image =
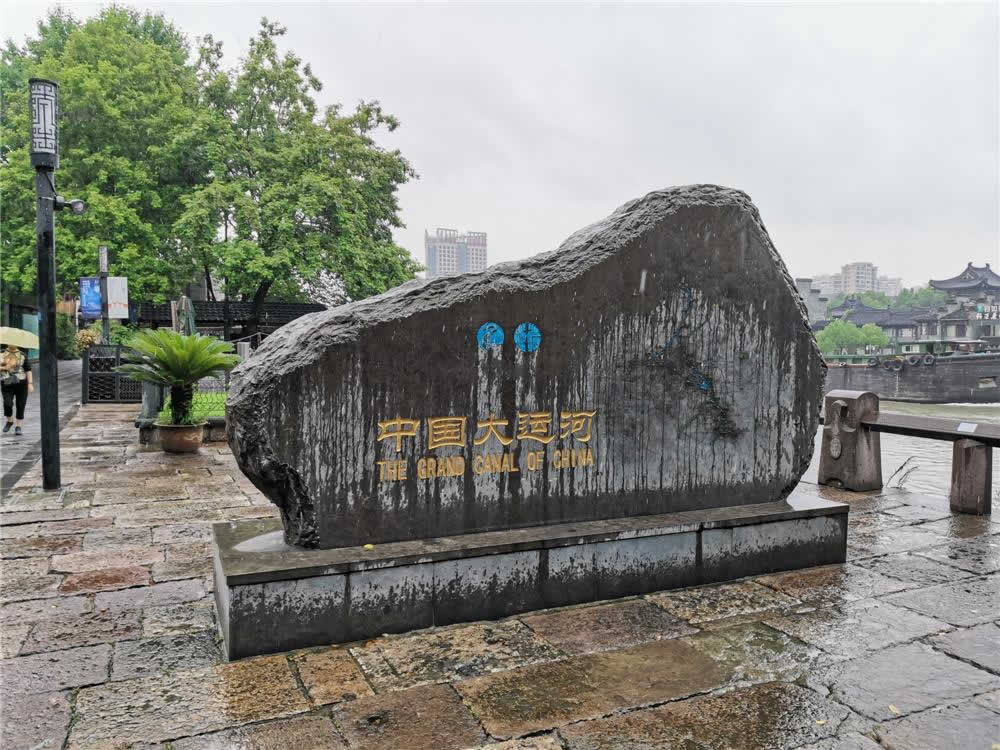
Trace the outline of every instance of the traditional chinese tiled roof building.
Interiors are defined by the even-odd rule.
[[[930,280],[930,287],[947,293],[951,296],[971,299],[985,296],[1000,297],[1000,276],[992,270],[988,262],[982,267],[976,267],[970,261],[964,271],[952,278],[941,280]]]

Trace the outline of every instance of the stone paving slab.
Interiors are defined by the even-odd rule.
[[[520,622],[515,620],[499,623],[476,623],[463,627],[434,629],[412,636],[388,637],[368,642],[364,647],[350,649],[351,653],[366,672],[378,692],[403,689],[426,683],[456,680],[560,658],[562,653],[538,637],[531,629]]]
[[[883,601],[870,599],[850,603],[839,608],[821,608],[769,615],[762,620],[768,625],[834,655],[852,657],[871,651],[949,630],[950,626],[946,623]]]
[[[797,600],[753,581],[731,583],[673,591],[648,596],[649,600],[675,616],[695,624],[718,620],[755,615],[759,616],[766,612],[786,609],[799,604]]]
[[[1000,627],[991,622],[985,624],[940,635],[929,639],[928,643],[938,649],[948,654],[1000,675]]]
[[[104,684],[83,689],[77,694],[75,706],[76,719],[69,737],[68,748],[102,747],[133,742],[139,739],[145,742],[159,742],[270,719],[285,717],[306,711],[311,707],[299,688],[284,656],[271,656],[241,662]]]
[[[276,515],[276,509],[238,472],[225,444],[206,446],[197,456],[170,456],[135,446],[134,408],[86,407],[63,430],[63,490],[43,493],[38,467],[25,472],[16,488],[0,495],[0,638],[0,678],[4,684],[0,745],[8,747],[122,748],[149,750],[384,747],[412,750],[489,746],[497,750],[562,750],[579,747],[771,748],[872,750],[880,737],[887,747],[976,747],[1000,721],[1000,675],[994,631],[1000,632],[996,582],[1000,577],[1000,535],[995,521],[949,514],[946,500],[893,491],[858,494],[801,484],[800,491],[851,504],[851,563],[554,610],[222,664],[209,568],[211,522]]]
[[[919,554],[930,559],[935,560],[974,574],[983,575],[1000,571],[1000,539],[996,536],[981,536],[972,538],[965,538],[957,540],[950,544],[936,547],[926,550],[921,550]]]
[[[900,591],[910,587],[907,583],[881,574],[860,566],[848,563],[844,565],[826,566],[759,577],[757,582],[795,599],[814,605],[835,605]]]
[[[406,691],[383,694],[345,703],[335,707],[331,715],[335,724],[346,738],[349,746],[367,748],[371,750],[398,750],[402,748],[448,750],[479,745],[485,738],[482,728],[450,685],[426,685]]]
[[[567,654],[578,654],[621,649],[651,641],[684,636],[699,632],[696,628],[645,600],[627,600],[612,604],[579,606],[535,615],[522,616],[520,620],[546,641]]]
[[[887,596],[885,600],[894,604],[906,607],[922,614],[959,626],[970,626],[995,620],[1000,610],[1000,575],[993,575],[980,578],[972,578]]]
[[[961,699],[971,697],[1000,687],[1000,678],[921,644],[913,643],[882,650],[831,667],[813,678],[814,683],[828,686],[833,698],[864,716],[875,720],[886,721]]]
[[[347,649],[331,647],[296,653],[294,660],[300,678],[310,699],[317,705],[328,705],[375,694],[369,682],[375,676],[370,671],[368,679],[359,664]]]
[[[721,686],[730,677],[730,670],[688,645],[677,640],[663,640],[619,651],[583,655],[458,682],[456,687],[491,736],[506,739],[609,713],[615,709],[636,706],[680,698]]]
[[[785,683],[766,683],[716,696],[697,698],[600,720],[576,724],[559,730],[571,750],[606,750],[642,747],[691,748],[726,748],[730,750],[749,750],[793,748],[833,735],[849,713],[845,708],[823,698],[806,688]]]
[[[171,743],[171,750],[339,750],[347,748],[330,719],[319,715],[302,716],[257,724],[178,740]]]
[[[941,709],[933,709],[909,716],[899,721],[884,724],[875,729],[874,733],[882,744],[890,748],[906,748],[910,750],[938,750],[942,748],[995,748],[1000,738],[1000,718],[988,710],[973,703],[965,703],[960,705]]]

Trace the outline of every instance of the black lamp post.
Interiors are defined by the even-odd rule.
[[[39,308],[39,369],[42,464],[44,489],[57,489],[61,486],[60,473],[57,346],[56,341],[56,283],[54,229],[54,211],[69,207],[74,213],[81,214],[86,211],[86,204],[81,200],[67,200],[55,192],[53,174],[58,165],[58,84],[42,79],[30,79],[29,84],[30,89],[31,129],[30,161],[36,172],[37,285]]]

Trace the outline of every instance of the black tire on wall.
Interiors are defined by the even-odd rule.
[[[868,361],[868,365],[871,367],[878,367],[880,361],[878,357],[869,357]]]
[[[922,361],[925,366],[931,366],[935,364],[936,359],[933,354],[928,353],[923,356]]]
[[[902,370],[904,365],[903,360],[899,359],[892,359],[890,365],[890,369],[894,372],[898,372]]]
[[[910,355],[905,358],[908,365],[914,366],[918,366],[922,363],[922,358],[918,355]]]

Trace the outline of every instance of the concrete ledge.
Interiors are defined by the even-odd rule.
[[[226,653],[230,659],[359,639],[431,626],[501,617],[536,609],[644,593],[804,567],[845,561],[848,505],[796,494],[784,502],[508,530],[385,544],[368,551],[360,547],[310,550],[285,545],[279,520],[271,518],[213,525],[215,593]]]

